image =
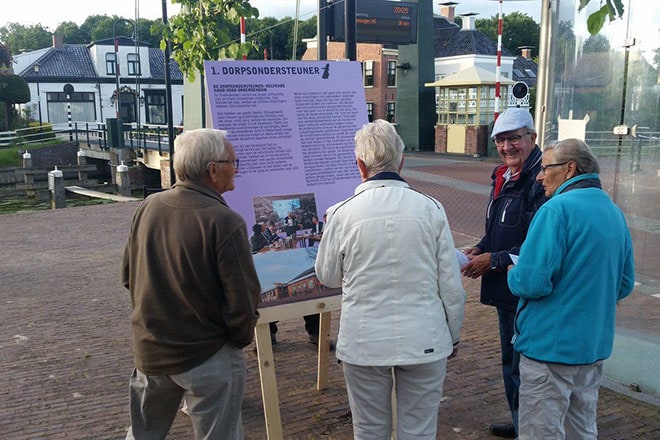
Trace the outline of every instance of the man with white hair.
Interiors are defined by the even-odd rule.
[[[126,439],[165,439],[184,396],[196,438],[242,439],[241,407],[246,371],[242,348],[251,343],[258,315],[257,308],[261,290],[253,261],[245,223],[240,215],[229,208],[222,194],[233,189],[239,161],[223,130],[200,129],[182,132],[175,140],[174,168],[178,179],[174,188],[148,196],[135,212],[122,264],[122,283],[130,291],[132,310],[131,315],[135,368],[128,383],[131,425]]]
[[[391,124],[383,120],[377,120],[360,128],[355,137],[356,162],[363,182],[356,188],[354,196],[329,208],[315,266],[319,281],[328,287],[342,287],[342,308],[336,354],[343,366],[353,421],[354,439],[389,439],[392,434],[392,388],[396,386],[397,436],[399,440],[436,438],[438,410],[445,376],[447,359],[456,353],[462,324],[465,298],[451,233],[444,209],[437,200],[411,189],[399,173],[403,165],[403,142]]]
[[[496,307],[499,323],[502,371],[507,401],[512,415],[511,422],[490,424],[490,432],[494,435],[507,438],[516,438],[518,417],[519,355],[513,348],[514,320],[518,299],[511,294],[507,284],[506,269],[512,262],[511,255],[518,255],[533,215],[546,199],[542,187],[534,180],[541,168],[541,150],[535,145],[536,133],[532,117],[528,109],[511,107],[501,114],[493,126],[492,135],[499,155],[504,163],[496,168],[491,176],[493,183],[486,215],[485,233],[480,242],[466,252],[471,261],[462,271],[465,276],[473,278],[482,277],[481,292],[481,303]]]

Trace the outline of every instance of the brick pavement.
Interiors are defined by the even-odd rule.
[[[0,216],[0,319],[2,331],[0,341],[0,439],[123,439],[128,422],[127,401],[127,379],[133,366],[130,348],[129,297],[118,282],[118,265],[135,202]],[[443,403],[441,407],[438,439],[492,439],[487,430],[487,423],[508,418],[499,372],[495,311],[478,303],[478,282],[465,280],[469,298],[460,352],[449,364]],[[333,358],[329,370],[330,388],[321,392],[315,391],[315,350],[308,342],[301,321],[281,322],[275,354],[277,376],[285,439],[350,439],[352,435],[347,399],[341,371]],[[660,416],[658,407],[603,388],[599,404],[600,439],[660,439]],[[457,245],[469,245],[475,241],[474,228],[482,228],[483,200],[463,191],[436,187],[432,183],[415,180],[413,184],[443,200],[450,215],[457,210],[449,207],[461,203],[466,214],[451,219]],[[248,365],[247,389],[243,409],[246,439],[264,439],[265,432],[256,358],[251,349],[245,349]],[[179,414],[168,439],[192,439],[190,423],[185,415]],[[644,303],[642,309],[636,309],[636,321],[643,321],[650,304]],[[332,333],[337,334],[337,314],[333,315]]]

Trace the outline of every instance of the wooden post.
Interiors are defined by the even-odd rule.
[[[259,368],[267,436],[268,440],[279,440],[283,439],[283,435],[275,371],[270,332],[269,323],[264,323],[256,326],[255,333]]]
[[[87,171],[82,168],[82,166],[86,165],[86,158],[85,153],[82,149],[77,152],[77,162],[79,166],[81,166],[78,173],[79,177],[80,184],[84,186],[87,182],[88,178]]]
[[[65,207],[65,189],[64,185],[63,172],[55,167],[56,168],[48,173],[48,181],[49,189],[51,192],[51,205],[52,209],[57,209]]]
[[[31,154],[26,150],[23,155],[24,180],[24,182],[26,185],[26,196],[29,198],[35,198],[37,194],[34,185],[34,177],[32,169],[32,163]]]
[[[116,178],[117,184],[117,188],[120,195],[127,197],[131,196],[131,187],[130,182],[129,171],[128,166],[125,165],[123,161],[116,169],[117,174]]]

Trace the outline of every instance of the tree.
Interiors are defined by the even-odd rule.
[[[10,74],[6,75],[0,75],[0,110],[4,115],[0,119],[5,121],[4,127],[0,127],[3,131],[13,126],[13,122],[16,118],[16,113],[13,107],[14,104],[22,103],[26,103],[30,101],[30,93],[28,84],[23,78],[17,75]]]
[[[532,53],[538,55],[539,40],[540,32],[540,25],[533,20],[535,19],[524,13],[514,12],[503,16],[502,45],[512,53],[519,53],[518,48],[524,46],[528,46],[533,48]],[[498,33],[498,16],[493,16],[490,18],[476,20],[475,25],[476,29],[482,32],[492,39],[497,41]]]
[[[18,23],[9,23],[8,25],[0,28],[0,41],[11,49],[12,54],[17,54],[26,51],[31,51],[48,47],[52,44],[51,33],[41,25],[25,26]]]
[[[89,43],[89,36],[84,33],[81,29],[76,23],[71,21],[61,22],[55,30],[54,35],[62,36],[64,43],[69,44],[85,44]]]
[[[584,42],[583,47],[583,53],[610,52],[610,44],[608,39],[602,35],[592,35]]]
[[[195,77],[196,73],[203,72],[203,64],[205,60],[215,60],[225,58],[239,58],[243,55],[248,55],[251,49],[256,49],[252,43],[241,44],[234,39],[231,34],[231,28],[235,30],[239,23],[241,17],[258,17],[258,10],[250,5],[248,1],[234,0],[207,0],[203,2],[196,0],[173,0],[173,3],[180,3],[183,11],[169,20],[169,25],[161,42],[161,48],[165,49],[168,41],[171,43],[171,55],[177,62],[182,72],[192,81]]]

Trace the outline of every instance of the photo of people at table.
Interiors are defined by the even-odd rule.
[[[251,231],[250,241],[253,254],[271,251],[278,251],[318,246],[322,235],[324,222],[319,220],[314,193],[305,193],[303,194],[291,194],[271,196],[261,196],[253,197],[254,216],[256,220],[254,224],[250,225]]]

